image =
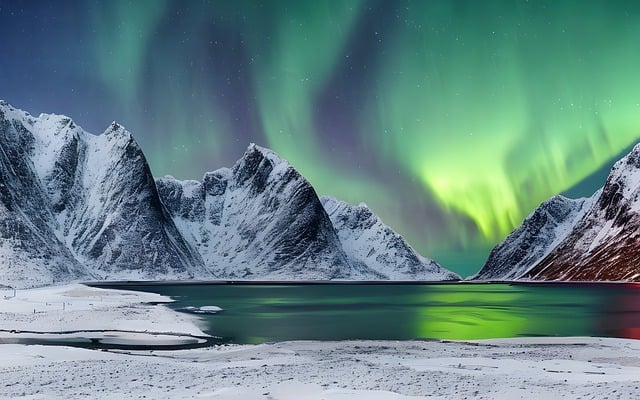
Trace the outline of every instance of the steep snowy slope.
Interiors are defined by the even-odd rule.
[[[187,278],[206,274],[201,259],[182,239],[158,198],[155,184],[143,154],[129,133],[115,122],[100,136],[89,135],[66,117],[44,114],[35,118],[2,102],[0,106],[0,139],[2,146],[0,158],[1,190],[3,237],[9,237],[19,231],[19,240],[3,241],[3,247],[14,248],[3,253],[4,268],[11,269],[1,278],[9,282],[33,282],[42,284],[86,278],[133,279]]]
[[[48,196],[40,180],[31,157],[36,145],[36,138],[28,127],[32,127],[36,120],[30,116],[0,100],[0,239],[0,283],[15,285],[26,287],[90,277],[88,273],[77,261],[74,256],[58,238],[52,212],[47,206]]]
[[[101,136],[75,134],[67,141],[56,159],[52,173],[43,177],[54,203],[53,209],[59,223],[61,235],[83,264],[92,266],[92,271],[105,278],[114,279],[128,279],[187,278],[207,274],[200,259],[185,243],[159,200],[154,181],[144,156],[129,132],[114,122]]]
[[[344,253],[336,233],[313,188],[297,171],[271,151],[252,144],[240,160],[230,169],[223,169],[205,174],[203,182],[191,181],[180,182],[169,177],[157,180],[158,189],[162,200],[169,210],[184,237],[198,249],[205,263],[217,277],[226,278],[261,279],[361,279],[371,277],[373,273],[361,265],[352,265]]]
[[[570,232],[577,220],[581,218],[589,208],[592,199],[571,199],[561,196],[555,196],[542,204],[524,220],[523,224],[515,230],[501,243],[492,250],[483,268],[471,279],[486,280],[513,280],[522,276],[540,260],[556,247]]]
[[[475,278],[482,279],[582,280],[611,280],[640,281],[640,143],[630,153],[615,164],[604,186],[589,199],[572,200],[556,197],[543,204],[517,229],[493,250],[485,266]]]
[[[577,221],[569,235],[549,254],[539,262],[524,277],[529,279],[560,280],[615,280],[640,281],[640,143],[629,154],[615,164],[604,186],[597,195],[592,205],[583,218]]]
[[[459,276],[443,268],[435,262],[421,256],[397,233],[387,226],[364,204],[353,206],[347,203],[324,195],[320,200],[337,232],[343,248],[348,257],[355,262],[363,264],[373,270],[386,279],[397,280],[459,280]]]

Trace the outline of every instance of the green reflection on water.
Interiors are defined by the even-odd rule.
[[[446,286],[433,286],[421,294],[422,306],[417,309],[417,316],[415,320],[415,334],[419,337],[461,340],[494,338],[498,337],[588,335],[592,334],[592,316],[599,303],[599,296],[593,291],[568,287],[539,287],[496,285],[460,285],[453,290]]]
[[[171,306],[178,309],[190,306],[216,305],[225,309],[221,314],[203,316],[207,332],[235,343],[258,343],[290,340],[405,339],[428,338],[463,340],[504,337],[531,336],[572,336],[601,334],[596,325],[602,322],[603,306],[612,295],[612,289],[561,285],[535,285],[477,284],[361,285],[163,285],[132,287],[126,289],[151,291],[171,296],[177,301]]]

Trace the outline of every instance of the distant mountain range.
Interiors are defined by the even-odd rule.
[[[556,196],[540,205],[530,216],[499,245],[494,248],[482,270],[472,279],[493,280],[527,280],[640,281],[640,143],[614,165],[603,187],[591,197],[573,200],[560,196]]]
[[[458,276],[416,253],[399,235],[388,227],[365,205],[353,206],[332,198],[319,198],[311,185],[287,162],[270,150],[252,144],[234,166],[205,174],[202,181],[179,181],[170,177],[154,180],[144,155],[130,133],[114,121],[102,135],[95,136],[84,131],[68,117],[46,114],[35,117],[0,101],[0,284],[27,287],[77,280],[272,279],[290,280],[333,279],[456,280]]]
[[[131,134],[114,121],[100,136],[87,133],[66,116],[45,114],[35,117],[0,100],[0,284],[28,287],[80,280],[182,280],[187,279],[268,280],[456,280],[460,277],[419,254],[399,235],[383,223],[365,204],[354,206],[330,197],[319,198],[310,183],[274,151],[252,144],[234,166],[206,173],[201,181],[180,181],[170,177],[154,179],[143,153]],[[485,264],[472,280],[590,280],[640,281],[640,144],[613,166],[604,186],[589,198],[571,199],[558,195],[541,204],[502,242],[494,248]]]

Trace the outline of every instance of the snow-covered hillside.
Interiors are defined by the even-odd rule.
[[[557,197],[543,204],[517,229],[502,243],[495,248],[486,264],[476,278],[483,279],[581,280],[611,280],[640,281],[640,143],[630,153],[615,164],[604,186],[589,199],[571,200]]]
[[[368,244],[389,255],[374,258],[356,255],[350,241],[342,242],[346,227],[337,230],[311,185],[288,163],[269,150],[253,145],[231,169],[222,169],[206,174],[202,182],[165,178],[154,181],[144,155],[130,133],[115,121],[99,136],[86,133],[68,117],[46,114],[35,117],[0,101],[0,283],[24,287],[87,279],[131,280],[170,279],[455,279],[455,275],[416,255],[397,234],[387,235],[393,242],[385,243],[386,236],[371,232],[378,242]],[[392,260],[395,255],[410,262]],[[383,269],[385,260],[390,262],[389,268]]]
[[[345,252],[352,262],[366,265],[384,279],[401,280],[458,280],[459,276],[443,268],[433,260],[427,259],[418,254],[400,235],[387,226],[364,204],[353,206],[343,201],[324,195],[320,200],[337,232]]]

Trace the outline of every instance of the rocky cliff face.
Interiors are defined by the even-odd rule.
[[[545,280],[609,280],[640,281],[640,145],[636,145],[630,153],[615,164],[603,188],[596,192],[592,198],[584,200],[563,201],[568,207],[559,207],[565,210],[560,218],[550,224],[551,229],[536,229],[537,223],[528,219],[500,245],[494,250],[500,257],[491,257],[477,277],[483,279],[499,279],[504,276],[522,279]],[[518,256],[518,241],[521,236],[516,232],[529,232],[529,241],[539,243],[550,243],[543,251],[533,252],[525,257]],[[509,259],[517,261],[520,257],[524,261],[509,270],[508,265],[499,261]],[[548,213],[542,207],[548,207],[548,201],[532,215]],[[552,228],[557,224],[559,229]]]

